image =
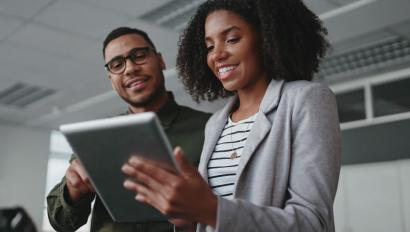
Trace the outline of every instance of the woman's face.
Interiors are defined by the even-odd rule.
[[[230,11],[224,10],[218,10],[209,14],[206,19],[205,26],[205,41],[208,52],[207,57],[207,64],[214,74],[222,83],[225,89],[229,91],[238,91],[252,88],[262,81],[266,82],[267,76],[263,66],[263,62],[261,54],[260,42],[257,31],[251,25],[236,14]]]

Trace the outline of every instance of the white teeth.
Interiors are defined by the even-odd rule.
[[[226,72],[230,71],[236,68],[236,66],[226,66],[228,67],[223,67],[218,70],[219,73],[222,74]]]

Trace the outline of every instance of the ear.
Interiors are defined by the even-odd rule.
[[[164,70],[166,69],[166,65],[163,58],[161,53],[159,52],[157,53],[159,60],[161,69]]]

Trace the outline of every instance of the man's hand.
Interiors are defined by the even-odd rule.
[[[72,203],[76,203],[77,202],[84,196],[91,193],[94,193],[95,191],[91,184],[88,176],[79,160],[75,159],[71,162],[71,163],[66,172],[65,178],[66,177],[68,193],[70,198],[70,202]]]

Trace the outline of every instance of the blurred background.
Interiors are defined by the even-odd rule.
[[[102,41],[111,30],[119,26],[130,26],[146,30],[166,60],[167,68],[165,72],[167,88],[173,91],[178,103],[211,112],[222,107],[225,101],[195,104],[181,86],[174,67],[177,49],[177,43],[181,30],[202,0],[0,0],[0,208],[22,206],[28,211],[40,231],[53,231],[48,222],[45,207],[45,197],[50,189],[62,178],[68,165],[71,150],[57,129],[59,124],[101,118],[124,112],[127,107],[112,90],[103,66],[102,51]],[[329,32],[329,40],[332,46],[314,80],[327,83],[337,96],[343,139],[343,164],[335,206],[336,229],[340,232],[406,232],[410,231],[410,122],[410,0],[305,0],[306,4],[322,19]],[[89,231],[87,225],[79,230]]]

